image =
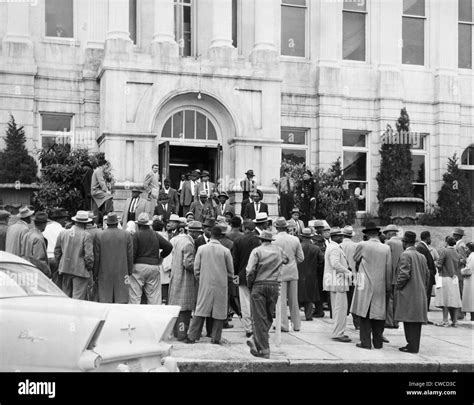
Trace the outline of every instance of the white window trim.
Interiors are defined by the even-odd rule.
[[[61,37],[49,36],[46,35],[46,0],[44,0],[42,10],[42,42],[47,43],[59,44],[63,44],[71,46],[80,46],[80,41],[76,38],[79,30],[77,26],[78,23],[76,18],[77,14],[77,3],[79,2],[73,0],[73,36],[69,38],[65,37]]]
[[[39,149],[42,149],[42,137],[49,137],[62,138],[71,137],[75,130],[75,125],[74,114],[70,113],[53,112],[47,111],[41,111],[39,114],[40,123],[39,130]],[[43,130],[43,115],[52,115],[70,117],[70,132],[59,131],[55,131]]]
[[[197,32],[197,2],[196,0],[190,0],[190,3],[184,3],[183,0],[174,1],[174,6],[175,8],[174,13],[178,4],[183,7],[190,7],[191,13],[191,55],[180,55],[179,58],[195,58],[199,55],[198,51]],[[177,43],[179,48],[179,41],[175,37]],[[176,25],[176,19],[175,22]],[[175,29],[176,31],[176,26]]]
[[[304,37],[305,45],[304,50],[305,54],[306,55],[302,56],[282,55],[281,31],[280,27],[279,52],[280,57],[282,60],[295,61],[311,60],[310,49],[310,37],[311,39],[310,30],[310,26],[309,21],[311,21],[310,16],[310,8],[311,0],[306,0],[306,4],[305,6],[289,4],[284,3],[285,0],[281,0],[280,5],[280,25],[282,19],[281,14],[282,16],[281,10],[285,7],[289,7],[300,8],[305,9],[305,24]]]
[[[423,137],[423,141],[424,149],[410,149],[412,156],[424,156],[425,170],[424,177],[426,182],[422,183],[413,182],[412,184],[415,186],[418,185],[423,185],[425,188],[424,198],[425,204],[425,210],[426,208],[426,204],[431,204],[430,195],[431,188],[430,187],[430,181],[429,177],[430,169],[430,164],[428,152],[429,150],[429,134],[424,133],[420,135]]]
[[[423,65],[411,64],[407,64],[403,63],[403,45],[400,52],[402,52],[401,57],[401,65],[404,67],[408,67],[429,68],[430,54],[430,50],[429,43],[430,45],[429,36],[430,31],[428,25],[430,20],[430,9],[429,4],[431,3],[425,0],[424,9],[425,7],[424,16],[405,14],[402,10],[402,43],[403,41],[403,18],[413,18],[420,19],[424,20],[424,50],[423,48],[424,54],[424,58]]]
[[[370,64],[370,47],[371,45],[370,40],[371,36],[370,27],[370,11],[371,2],[366,2],[366,11],[350,10],[346,10],[343,6],[341,19],[343,19],[344,12],[351,12],[361,14],[365,14],[365,60],[361,61],[349,59],[344,59],[343,54],[343,44],[341,51],[342,51],[341,60],[346,64],[358,64],[356,65],[365,64]],[[343,28],[344,21],[342,21],[342,26]]]
[[[370,152],[370,147],[371,141],[369,138],[371,132],[367,130],[359,130],[344,128],[342,132],[341,144],[342,146],[342,160],[341,165],[344,174],[344,152],[355,152],[366,153],[366,181],[355,180],[351,180],[345,179],[346,183],[365,183],[366,187],[365,210],[363,211],[357,209],[356,212],[359,214],[366,213],[370,211],[369,203],[370,199],[371,191],[371,185],[370,181],[371,177]],[[365,143],[366,147],[354,146],[343,146],[344,138],[344,131],[351,132],[364,133],[366,138]]]
[[[457,2],[458,8],[458,37],[459,35],[459,25],[471,25],[471,68],[465,68],[459,67],[459,46],[458,49],[458,67],[461,71],[470,72],[474,69],[474,15],[474,3],[473,1],[472,8],[473,8],[472,13],[471,21],[467,21],[459,20],[459,1]]]
[[[310,129],[305,127],[280,127],[280,140],[281,138],[281,131],[295,131],[304,132],[305,136],[305,144],[297,144],[285,143],[282,141],[281,145],[281,149],[300,150],[305,150],[305,161],[306,166],[311,167],[310,156],[311,156],[310,151]]]

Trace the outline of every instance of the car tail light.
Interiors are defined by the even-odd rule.
[[[78,363],[79,367],[82,371],[87,371],[99,368],[101,364],[102,360],[102,357],[93,351],[91,350],[85,350],[82,354],[80,358]]]

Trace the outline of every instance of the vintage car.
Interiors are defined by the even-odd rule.
[[[31,371],[35,372],[84,371],[115,372],[152,371],[163,372],[178,371],[177,363],[170,355],[172,346],[165,342],[170,336],[180,310],[180,306],[108,304],[77,300],[69,298],[51,281],[41,272],[29,262],[12,254],[0,251],[0,371]]]

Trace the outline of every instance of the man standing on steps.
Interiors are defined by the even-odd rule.
[[[250,201],[250,196],[255,190],[256,192],[257,186],[255,180],[254,181],[255,176],[254,171],[251,169],[245,172],[246,178],[241,181],[240,184],[242,191],[241,215],[245,219],[244,213],[245,213],[246,206]]]
[[[284,176],[280,178],[278,185],[278,192],[280,204],[280,210],[281,216],[288,220],[291,218],[291,211],[294,206],[294,201],[295,181],[291,178],[290,174],[290,170],[288,167],[284,169]]]
[[[429,249],[431,242],[431,237],[429,231],[423,231],[420,235],[421,240],[416,246],[416,250],[424,256],[425,256],[430,274],[428,281],[427,294],[427,311],[429,311],[432,290],[435,283],[436,267],[435,262],[431,253]],[[430,324],[434,324],[428,320],[427,323]]]

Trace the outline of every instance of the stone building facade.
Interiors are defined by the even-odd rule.
[[[25,129],[31,151],[63,138],[105,152],[115,171],[118,207],[128,191],[119,191],[141,183],[154,162],[159,162],[164,176],[170,176],[175,187],[181,174],[192,168],[206,169],[230,191],[237,191],[246,169],[253,169],[273,215],[277,213],[274,179],[279,178],[282,159],[324,169],[341,156],[350,187],[360,198],[359,211],[377,212],[375,176],[379,168],[381,134],[398,119],[401,107],[406,107],[411,119],[411,130],[423,137],[413,148],[416,193],[430,203],[435,203],[449,156],[458,153],[474,187],[474,79],[472,67],[472,0],[369,0],[365,1],[303,0],[14,0],[0,3],[0,137],[4,135],[10,112]],[[232,193],[232,201],[239,205],[241,193]]]

